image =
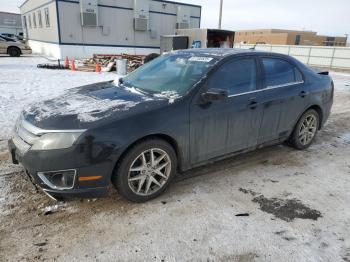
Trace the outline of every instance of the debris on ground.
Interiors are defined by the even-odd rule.
[[[249,215],[249,213],[240,213],[235,215],[237,217],[248,217]]]
[[[62,70],[69,69],[66,65],[62,65],[59,59],[57,60],[57,64],[48,64],[50,63],[39,64],[38,63],[37,68],[46,69]]]
[[[45,242],[34,243],[35,246],[37,246],[41,247],[47,245],[47,244],[46,240]]]
[[[257,194],[253,191],[248,189],[240,188],[239,187],[239,191],[245,194],[252,194],[250,195],[254,196]]]
[[[144,64],[144,60],[145,56],[137,55],[122,54],[118,55],[117,54],[113,55],[101,55],[95,54],[92,58],[82,59],[73,59],[70,64],[67,56],[65,64],[61,64],[61,60],[57,60],[57,63],[42,63],[37,65],[37,68],[46,69],[55,69],[60,70],[69,69],[74,71],[91,72],[108,72],[117,71],[117,66],[116,59],[127,59],[127,71],[131,72],[139,67]]]
[[[43,215],[49,215],[57,212],[64,209],[66,206],[66,204],[62,202],[59,203],[54,205],[48,206],[43,209]]]

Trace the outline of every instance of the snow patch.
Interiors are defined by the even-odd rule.
[[[335,84],[335,90],[343,93],[350,93],[350,74],[335,72],[330,72],[330,76],[331,76]]]
[[[126,90],[132,93],[140,95],[145,95],[143,93],[139,91],[134,87],[125,87],[125,91]]]
[[[155,94],[154,97],[161,98],[165,98],[169,100],[169,104],[172,104],[178,99],[182,97],[175,91],[164,91],[158,94]]]
[[[41,121],[48,118],[52,116],[77,115],[78,119],[82,122],[93,122],[109,116],[114,112],[119,111],[126,111],[138,104],[138,102],[128,101],[120,99],[113,100],[107,99],[102,99],[95,97],[86,95],[82,95],[77,93],[68,93],[54,100],[52,100],[41,102],[30,107],[24,114],[31,114],[35,115],[35,121]]]

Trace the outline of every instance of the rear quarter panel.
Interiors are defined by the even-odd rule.
[[[317,106],[321,109],[322,113],[321,118],[321,128],[325,124],[330,114],[331,109],[333,102],[333,93],[332,80],[330,76],[317,74],[317,73],[310,69],[305,71],[306,83],[308,87],[310,94],[308,98],[309,106]]]

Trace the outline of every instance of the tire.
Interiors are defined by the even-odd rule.
[[[167,188],[176,174],[177,166],[177,158],[174,150],[170,144],[163,140],[159,139],[150,139],[139,143],[132,147],[121,160],[113,174],[112,182],[121,196],[130,201],[140,203],[148,201],[157,197],[163,193]],[[154,157],[153,166],[151,159],[151,151]]]
[[[308,148],[313,142],[317,134],[319,127],[319,123],[320,117],[317,111],[310,109],[305,112],[301,117],[295,127],[291,136],[289,140],[289,144],[293,147],[299,150],[303,150]]]
[[[160,56],[160,55],[156,53],[152,53],[148,55],[147,55],[144,60],[144,64],[145,64],[151,61]]]
[[[21,50],[19,48],[15,47],[10,47],[8,50],[8,54],[12,57],[19,57],[21,54]]]

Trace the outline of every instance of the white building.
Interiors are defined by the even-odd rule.
[[[18,35],[18,34],[23,32],[22,27],[21,18],[20,14],[11,13],[5,12],[0,12],[0,34],[5,34]]]
[[[20,7],[24,32],[33,51],[48,56],[61,59],[66,56],[78,58],[91,56],[95,54],[118,54],[122,53],[137,54],[159,53],[161,35],[174,34],[177,28],[199,28],[201,19],[201,6],[160,0],[32,0],[27,0]]]

